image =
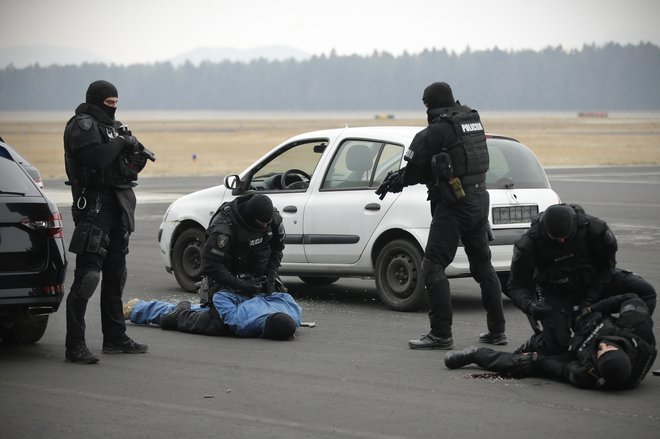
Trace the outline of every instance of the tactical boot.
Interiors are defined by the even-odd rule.
[[[141,344],[136,342],[129,338],[123,341],[117,342],[104,342],[103,345],[102,352],[105,354],[121,354],[119,353],[137,354],[144,353],[148,351],[148,346],[145,344]]]
[[[480,348],[475,346],[471,346],[460,351],[453,351],[445,354],[444,359],[445,366],[449,369],[453,369],[460,368],[466,365],[473,363],[475,359],[475,354]]]
[[[489,333],[481,333],[478,338],[480,343],[483,343],[497,345],[506,345],[508,342],[506,335],[503,333],[493,333],[487,332]]]
[[[99,362],[99,358],[90,352],[84,343],[66,349],[65,356],[66,361],[75,363],[88,364],[94,364]]]
[[[130,315],[136,303],[137,303],[141,300],[135,298],[130,300],[125,304],[123,306],[123,315],[125,320],[129,320],[130,319]]]
[[[191,303],[188,301],[181,301],[171,313],[165,314],[161,316],[159,324],[162,330],[172,330],[177,329],[177,320],[179,315],[183,312],[191,309]]]
[[[451,337],[446,338],[438,337],[429,332],[429,333],[423,336],[419,339],[409,340],[408,344],[411,349],[442,349],[446,350],[453,349],[454,345],[453,338]]]

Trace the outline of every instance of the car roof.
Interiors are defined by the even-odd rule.
[[[308,132],[300,134],[288,140],[292,141],[313,137],[326,138],[335,138],[341,135],[343,137],[354,137],[381,138],[391,140],[399,140],[400,142],[409,144],[417,133],[426,127],[422,126],[402,126],[376,126],[348,127],[327,129]],[[516,139],[510,137],[486,132],[487,138],[492,138],[512,141],[519,143]]]

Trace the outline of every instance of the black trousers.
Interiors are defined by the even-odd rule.
[[[492,333],[501,333],[505,331],[505,320],[503,310],[501,285],[491,262],[491,252],[489,246],[489,226],[488,222],[489,194],[484,187],[466,191],[466,197],[452,204],[447,204],[431,200],[432,218],[425,254],[425,265],[434,264],[441,267],[442,272],[454,259],[460,240],[463,245],[469,261],[471,275],[480,286],[482,303],[487,313],[486,317],[488,330]],[[453,317],[449,282],[445,275],[441,278],[427,279],[427,290],[430,301],[430,310],[429,315],[432,334],[442,337],[450,337]]]
[[[537,358],[532,364],[530,353],[524,354],[513,353],[498,351],[489,348],[481,347],[474,353],[474,363],[481,368],[507,376],[516,377],[533,377],[550,378],[562,381],[566,381],[563,372],[565,366],[573,360],[572,354],[568,352],[556,355]]]
[[[177,330],[183,332],[214,336],[230,336],[232,334],[228,327],[224,324],[218,313],[211,303],[209,308],[199,311],[188,310],[181,313],[177,319]]]
[[[86,327],[85,314],[88,302],[93,292],[93,288],[96,284],[90,286],[90,279],[100,279],[101,287],[100,297],[101,323],[104,343],[120,342],[129,338],[125,335],[126,329],[122,308],[122,298],[123,290],[126,279],[126,254],[128,250],[128,233],[122,222],[122,210],[109,208],[101,210],[95,217],[89,212],[74,211],[74,222],[77,228],[84,222],[89,221],[102,230],[102,251],[98,252],[85,251],[80,254],[76,255],[76,264],[74,272],[74,280],[66,300],[66,317],[67,323],[66,346],[71,347],[85,342],[85,331]]]

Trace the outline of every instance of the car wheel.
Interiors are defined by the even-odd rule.
[[[5,343],[14,344],[31,344],[35,343],[41,339],[47,327],[48,319],[48,315],[36,316],[17,318],[12,327],[7,329],[3,329],[0,333],[0,337]]]
[[[418,310],[427,303],[427,296],[425,290],[422,267],[423,254],[417,245],[408,240],[399,239],[391,242],[382,249],[377,257],[375,278],[378,294],[385,305],[392,309],[399,311],[411,311]]]
[[[307,284],[314,285],[329,285],[337,281],[340,277],[330,276],[332,277],[310,276],[299,276],[300,279]]]
[[[205,234],[203,230],[193,227],[184,231],[177,237],[173,247],[172,262],[175,277],[180,286],[186,291],[192,293],[196,292],[195,284],[200,281],[202,269],[202,250]]]

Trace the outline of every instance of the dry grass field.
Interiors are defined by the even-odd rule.
[[[169,175],[214,175],[241,171],[258,157],[289,137],[307,131],[345,126],[390,125],[425,125],[425,119],[392,119],[360,118],[348,120],[306,117],[292,118],[253,118],[231,119],[227,117],[177,120],[174,116],[160,120],[151,118],[122,119],[144,145],[157,154],[156,164],[149,164],[140,176]],[[488,131],[516,138],[531,148],[538,156],[544,166],[589,165],[660,165],[660,114],[611,115],[603,118],[572,115],[543,116],[527,115],[490,115],[483,113],[482,118]],[[61,120],[11,120],[0,116],[0,135],[26,158],[39,168],[44,178],[64,178],[62,135],[66,117]]]

